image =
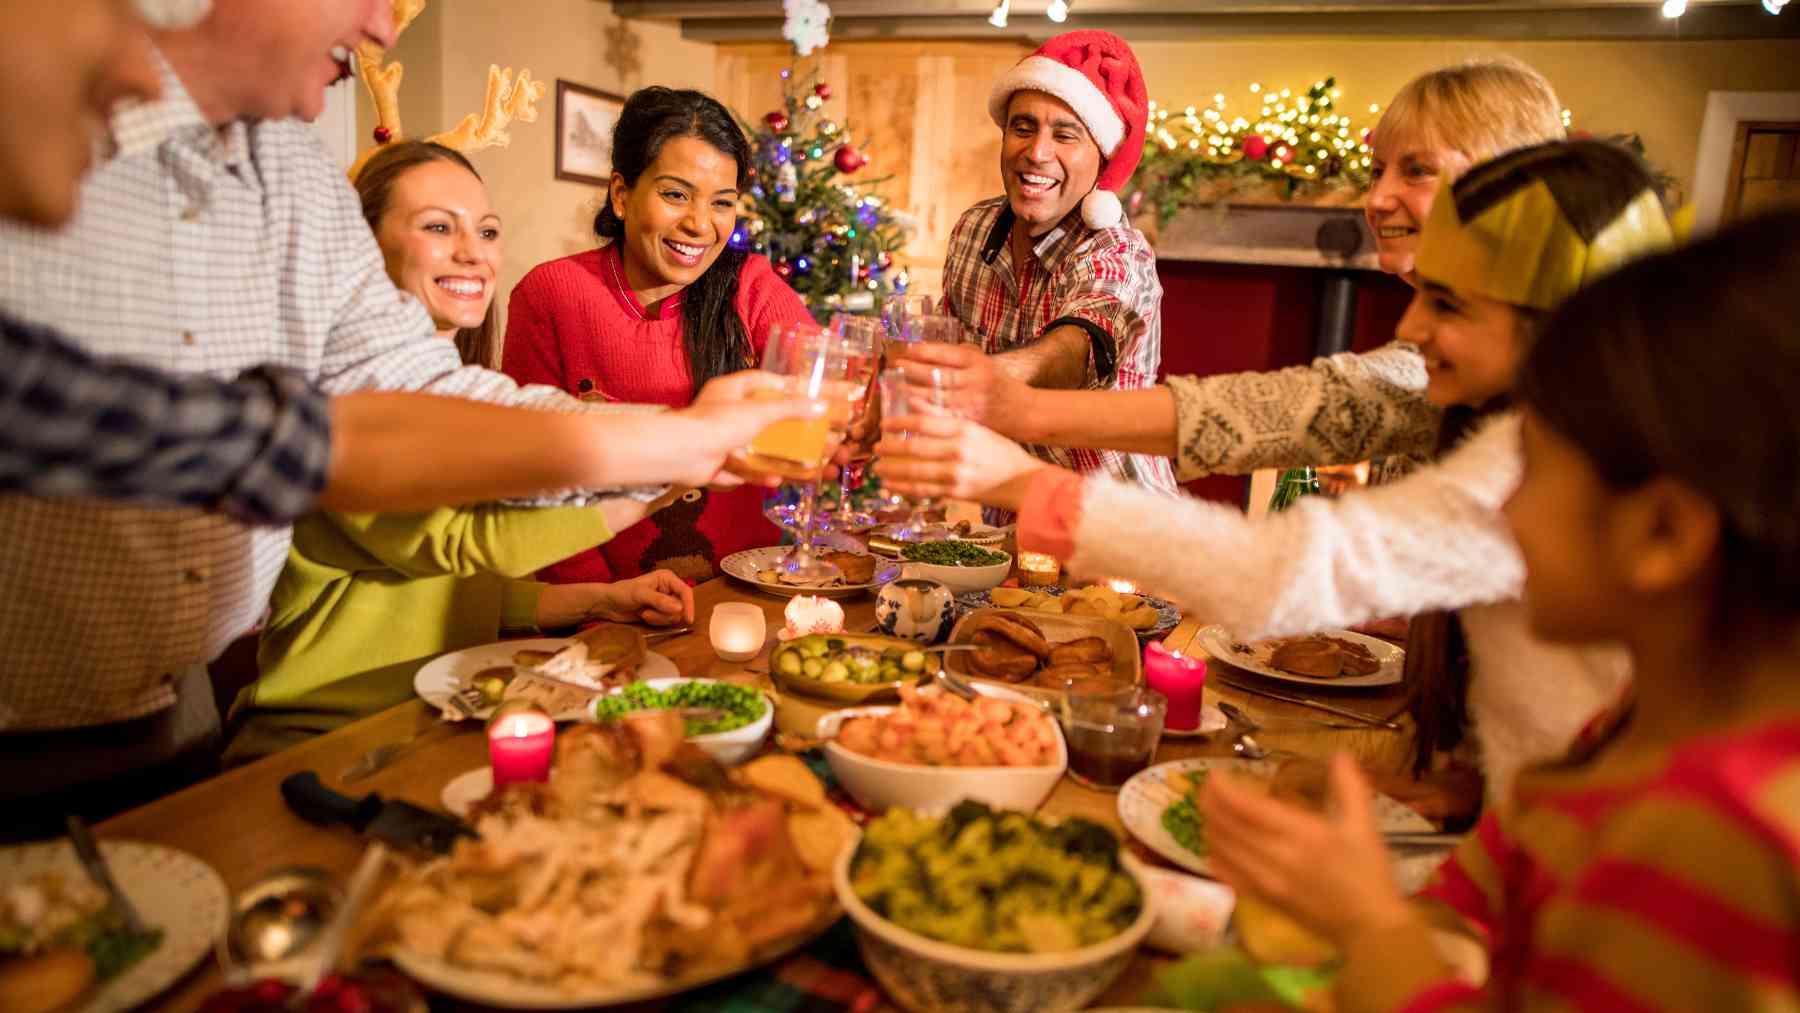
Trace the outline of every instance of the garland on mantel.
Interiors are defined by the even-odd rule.
[[[1153,218],[1158,227],[1166,225],[1184,205],[1233,202],[1299,202],[1324,205],[1356,204],[1370,183],[1372,133],[1339,109],[1340,90],[1330,76],[1295,96],[1290,89],[1268,90],[1253,82],[1248,89],[1259,111],[1254,119],[1229,114],[1224,93],[1214,94],[1211,106],[1177,111],[1152,101],[1144,154],[1127,190],[1127,208],[1132,218]],[[1652,167],[1670,207],[1679,205],[1679,180]],[[1636,132],[1601,137],[1645,158],[1645,147]],[[1585,131],[1570,130],[1572,140],[1595,136]],[[1573,116],[1566,108],[1561,115],[1567,128]],[[1368,114],[1377,117],[1381,106],[1370,104]]]

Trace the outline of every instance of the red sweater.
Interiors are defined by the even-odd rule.
[[[692,376],[682,336],[681,293],[664,301],[658,314],[647,312],[628,287],[615,245],[539,264],[521,280],[511,293],[502,369],[519,382],[555,385],[578,397],[681,407],[691,402]],[[749,487],[728,492],[696,491],[672,506],[619,533],[612,541],[545,569],[539,576],[552,583],[621,580],[661,567],[697,583],[717,575],[719,561],[734,551],[779,543],[779,531],[761,515],[763,491]],[[805,306],[762,256],[751,256],[740,271],[734,306],[751,340],[746,366],[760,360],[771,326],[810,319]]]

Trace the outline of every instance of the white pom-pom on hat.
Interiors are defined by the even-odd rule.
[[[196,25],[210,13],[213,0],[134,0],[142,17],[154,27],[164,29],[185,29]]]
[[[1087,194],[1081,204],[1082,218],[1089,228],[1098,229],[1108,229],[1120,225],[1124,219],[1122,203],[1117,194],[1110,190],[1096,189]]]

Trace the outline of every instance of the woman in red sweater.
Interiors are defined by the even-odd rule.
[[[609,197],[593,221],[600,248],[538,265],[513,289],[509,309],[502,369],[522,383],[549,383],[583,398],[684,407],[706,380],[758,364],[771,327],[811,319],[801,300],[774,272],[768,259],[727,246],[736,225],[739,192],[749,185],[750,144],[724,105],[698,91],[650,87],[629,96],[613,134]],[[695,583],[717,576],[719,560],[735,551],[778,543],[780,533],[762,515],[762,490],[747,487],[725,492],[697,489],[657,514],[617,534],[611,542],[549,567],[539,575],[551,583],[616,580],[664,567]]]

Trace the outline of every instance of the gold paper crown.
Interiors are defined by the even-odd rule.
[[[528,70],[521,68],[515,79],[513,69],[490,65],[485,99],[481,113],[469,113],[454,129],[431,136],[425,140],[468,153],[490,147],[506,147],[511,143],[507,128],[511,122],[532,123],[537,119],[536,102],[544,97],[545,83],[532,80]],[[383,64],[387,50],[365,41],[353,53],[358,78],[364,82],[373,100],[378,123],[374,131],[375,145],[362,153],[348,172],[353,181],[371,156],[383,146],[404,139],[398,99],[405,68],[398,62]],[[425,8],[427,0],[391,0],[397,37]]]
[[[1423,231],[1415,270],[1425,280],[1518,306],[1550,311],[1576,291],[1633,259],[1674,246],[1674,236],[1661,202],[1652,190],[1644,190],[1591,240],[1583,239],[1561,208],[1550,187],[1539,178],[1465,222],[1460,218],[1450,182],[1441,186]]]

